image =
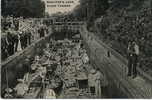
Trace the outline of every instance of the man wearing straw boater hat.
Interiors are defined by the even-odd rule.
[[[28,90],[28,86],[25,84],[23,79],[18,79],[17,81],[19,82],[14,89],[16,92],[16,97],[19,98],[23,98],[25,94]]]

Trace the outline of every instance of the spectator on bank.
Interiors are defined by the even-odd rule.
[[[139,47],[135,41],[131,41],[133,42],[129,42],[128,49],[128,76],[132,76],[133,73],[133,77],[134,79],[137,75],[137,69],[136,69],[138,61],[139,49]]]
[[[19,27],[19,19],[18,18],[14,18],[13,22],[15,27],[15,30],[18,31]]]
[[[24,48],[24,31],[22,31],[19,33],[21,45],[22,51]]]
[[[18,83],[19,82],[14,89],[16,92],[16,97],[19,98],[23,98],[25,94],[28,90],[28,86],[26,85],[22,79],[18,79]]]
[[[24,32],[24,47],[25,49],[28,45],[28,31],[26,29]]]
[[[1,54],[2,60],[4,60],[9,56],[8,51],[8,44],[7,37],[6,36],[2,36],[1,41]]]
[[[38,32],[40,36],[40,38],[44,37],[45,35],[44,28],[41,26],[38,31]]]
[[[12,36],[11,31],[9,31],[8,33],[7,31],[7,36],[8,46],[8,50],[9,56],[13,55],[14,53],[14,45],[13,34]]]
[[[84,65],[85,64],[89,62],[89,58],[86,52],[87,51],[85,51],[82,57]]]
[[[20,35],[21,45],[22,49],[25,49],[27,46],[27,32],[26,31],[22,31],[21,35],[20,33],[21,37]]]
[[[17,51],[22,51],[21,40],[21,32],[19,32],[18,37],[18,42]]]
[[[12,16],[8,16],[6,17],[2,17],[2,33],[6,33],[3,36],[5,36],[4,38],[2,37],[2,41],[1,39],[2,45],[1,49],[2,51],[2,60],[4,60],[8,57],[13,55],[15,52],[20,51],[24,49],[28,46],[33,42],[41,37],[43,37],[48,33],[47,31],[47,27],[43,25],[36,24],[34,19],[23,19],[23,17],[17,18],[13,18]],[[20,30],[23,33],[19,33]],[[39,33],[38,31],[39,29]],[[19,43],[20,41],[20,45]],[[21,45],[21,49],[20,47]],[[26,26],[28,27],[25,27]]]
[[[15,30],[13,35],[14,43],[14,52],[17,52],[18,42],[19,41],[18,38],[18,32],[16,31]]]
[[[29,46],[31,43],[31,38],[32,34],[30,30],[28,28],[27,33],[27,42]]]
[[[102,73],[101,73],[99,68],[98,67],[95,75],[96,80],[95,78],[95,89],[96,91],[95,92],[97,97],[100,98],[101,98],[102,94],[102,88],[101,88],[103,84],[104,80],[104,77]]]

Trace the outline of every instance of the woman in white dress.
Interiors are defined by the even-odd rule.
[[[47,85],[47,88],[44,94],[44,97],[42,98],[47,99],[56,99],[56,94],[53,89],[52,90],[50,85]]]
[[[20,34],[18,34],[18,45],[17,49],[18,53],[20,51],[22,51],[20,38]]]

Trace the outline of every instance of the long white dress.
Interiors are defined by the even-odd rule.
[[[53,89],[47,89],[44,95],[44,99],[56,99],[56,95]]]
[[[22,51],[21,45],[20,36],[18,34],[18,42],[17,51]]]
[[[96,84],[95,87],[97,97],[101,98],[102,95],[101,86],[103,83],[102,82],[104,79],[103,74],[100,72],[98,70],[95,76],[96,76],[95,79],[96,77],[95,84]]]

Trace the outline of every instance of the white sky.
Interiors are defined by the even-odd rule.
[[[43,0],[41,1],[45,1],[46,7],[46,12],[50,13],[48,14],[53,14],[59,12],[68,12],[75,8],[79,3],[79,0]],[[72,5],[69,7],[57,7],[59,6],[55,7],[47,7],[47,5]],[[65,4],[61,3],[54,3],[57,2],[58,1],[61,2],[62,1],[66,2],[68,1],[72,1],[75,3],[63,3]],[[47,3],[47,1],[50,2],[51,2],[51,3]],[[52,3],[52,2],[53,2],[53,3]]]

